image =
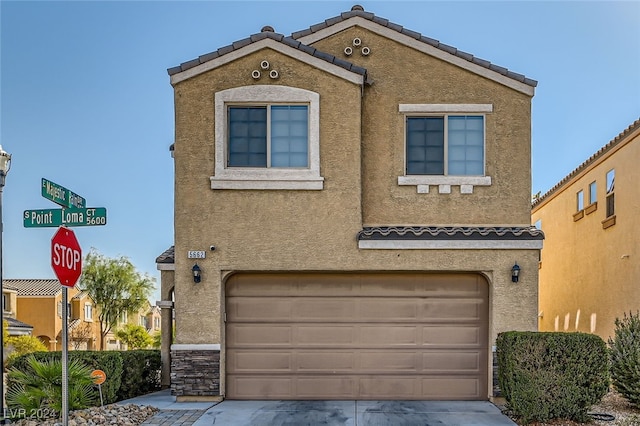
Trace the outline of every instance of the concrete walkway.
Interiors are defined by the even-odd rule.
[[[160,412],[146,421],[143,425],[166,426],[172,425],[195,426],[223,425],[228,426],[312,426],[317,425],[340,426],[387,426],[391,425],[416,426],[433,425],[466,426],[512,426],[516,424],[501,413],[497,407],[489,402],[479,401],[244,401],[226,400],[220,403],[176,402],[168,389],[159,392],[119,402],[119,404],[133,403],[139,405],[149,405],[159,408]]]

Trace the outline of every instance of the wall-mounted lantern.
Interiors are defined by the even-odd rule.
[[[196,262],[192,268],[193,277],[194,283],[200,283],[201,281],[201,269]]]
[[[520,267],[516,262],[511,269],[511,278],[512,282],[517,283],[519,280],[519,276],[521,268]]]

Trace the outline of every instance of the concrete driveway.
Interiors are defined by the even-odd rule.
[[[516,424],[501,413],[497,407],[489,402],[477,401],[298,401],[243,401],[225,400],[207,410],[192,426],[224,425],[229,426],[314,426],[318,425],[337,426],[391,426],[457,425],[462,426],[512,426]]]

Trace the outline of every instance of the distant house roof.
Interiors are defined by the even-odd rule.
[[[163,264],[172,264],[175,262],[174,257],[174,246],[171,246],[171,247],[164,251],[161,255],[156,258],[156,263]]]
[[[15,288],[18,296],[54,296],[61,292],[62,287],[59,281],[55,279],[5,279],[2,286],[6,285]]]
[[[9,330],[10,329],[14,328],[19,329],[27,329],[32,330],[33,326],[18,320],[14,318],[9,317],[5,317],[4,320],[7,321]]]
[[[531,87],[531,92],[537,85],[537,81],[496,65],[450,46],[393,23],[370,12],[365,12],[362,6],[354,5],[351,10],[301,31],[295,32],[289,37],[274,32],[274,28],[267,26],[262,28],[262,32],[238,41],[207,54],[168,69],[168,75],[173,76],[229,54],[257,42],[267,39],[273,40],[322,60],[363,76],[367,81],[367,73],[366,69],[322,51],[301,42],[297,40],[307,38],[313,41],[314,35],[331,27],[336,26],[352,18],[361,18],[414,40],[445,53],[447,57],[454,57],[462,59],[462,63],[467,62],[494,72],[510,79]]]
[[[636,131],[640,129],[640,117],[614,138],[570,173],[543,195],[532,202],[532,209],[538,206],[569,182],[584,170],[604,156],[616,147],[627,140],[627,137]]]

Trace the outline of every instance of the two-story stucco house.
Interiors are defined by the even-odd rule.
[[[178,399],[445,399],[486,400],[492,396],[492,349],[497,334],[503,330],[537,330],[538,264],[543,234],[530,225],[530,188],[531,102],[537,82],[429,38],[354,6],[351,10],[286,37],[271,28],[168,70],[175,95],[175,246],[157,259],[162,278],[164,361],[171,360],[171,387]],[[170,343],[172,305],[175,312],[175,341]]]
[[[640,158],[640,119],[638,119],[584,162],[541,197],[534,201],[531,220],[545,232],[546,241],[540,262],[539,325],[541,331],[580,331],[598,334],[605,340],[614,335],[615,319],[631,312],[636,313],[640,304],[640,263],[638,259],[640,252],[640,170],[637,163]]]

